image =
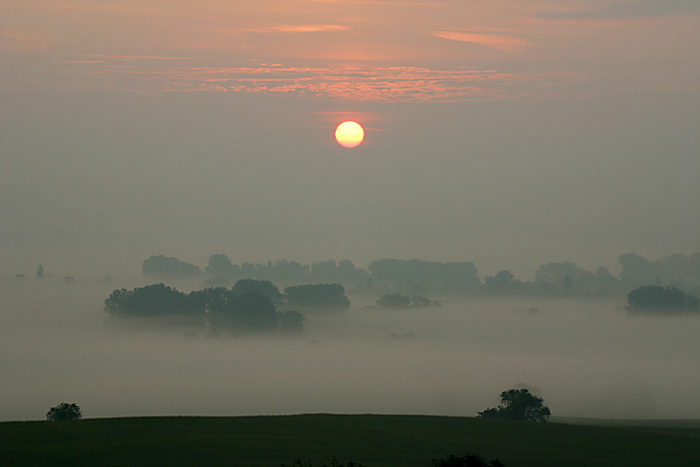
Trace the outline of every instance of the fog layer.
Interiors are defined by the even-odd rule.
[[[497,299],[482,301],[444,297],[443,308],[389,311],[366,307],[377,297],[352,297],[353,306],[349,313],[331,317],[307,316],[305,338],[206,337],[207,329],[193,329],[195,337],[185,337],[183,329],[172,327],[118,326],[108,321],[101,310],[107,290],[47,286],[40,290],[18,287],[3,291],[0,307],[0,366],[2,373],[0,420],[43,419],[48,408],[62,401],[79,403],[86,417],[181,414],[211,415],[285,414],[311,412],[436,414],[470,416],[497,403],[499,392],[520,383],[537,390],[555,415],[618,418],[700,418],[698,362],[700,358],[700,320],[696,317],[660,318],[629,316],[617,300]]]

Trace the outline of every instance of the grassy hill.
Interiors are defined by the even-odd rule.
[[[283,463],[290,464],[298,458],[329,462],[334,455],[341,462],[356,461],[371,467],[388,466],[428,466],[432,459],[467,452],[477,452],[488,458],[498,458],[508,466],[695,466],[700,465],[700,427],[630,426],[591,426],[556,423],[538,424],[467,418],[426,416],[340,415],[299,415],[294,416],[236,417],[160,417],[80,420],[76,422],[0,422],[0,465],[186,465],[279,466]]]

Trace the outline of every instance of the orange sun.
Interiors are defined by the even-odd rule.
[[[337,126],[335,133],[335,138],[340,145],[346,148],[353,148],[361,144],[364,138],[364,131],[361,125],[353,121],[346,121]]]

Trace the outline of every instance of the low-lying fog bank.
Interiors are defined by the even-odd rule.
[[[286,414],[307,412],[431,414],[469,416],[498,403],[498,393],[520,382],[538,390],[554,416],[613,418],[700,418],[700,375],[696,369],[700,356],[700,318],[693,316],[662,318],[627,315],[622,301],[602,300],[507,299],[479,300],[441,298],[442,308],[389,311],[366,307],[379,297],[352,297],[351,312],[338,316],[307,315],[304,338],[207,337],[207,329],[184,330],[180,328],[148,329],[110,325],[101,307],[110,290],[77,287],[7,289],[0,296],[0,368],[2,372],[0,420],[43,419],[47,410],[61,401],[78,403],[86,417],[181,414],[202,415]]]

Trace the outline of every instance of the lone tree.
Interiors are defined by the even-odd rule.
[[[47,420],[52,421],[78,420],[82,418],[81,408],[76,403],[67,403],[63,402],[56,406],[51,408],[46,414]]]
[[[483,418],[505,419],[538,422],[547,422],[551,414],[550,410],[543,402],[542,398],[532,395],[529,390],[524,389],[512,389],[502,392],[500,396],[502,405],[495,408],[490,408],[478,413],[478,417]]]

